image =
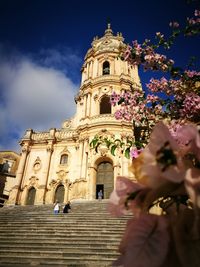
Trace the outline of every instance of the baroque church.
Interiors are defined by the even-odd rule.
[[[36,132],[31,129],[26,130],[25,134],[20,141],[21,149],[21,155],[14,186],[12,187],[7,204],[32,205],[48,204],[53,203],[57,200],[61,203],[68,201],[81,199],[90,200],[97,198],[97,194],[101,189],[103,193],[103,198],[108,198],[115,185],[115,180],[118,175],[129,176],[133,176],[129,171],[129,166],[132,161],[118,152],[114,157],[105,146],[100,145],[97,151],[90,147],[90,143],[95,136],[123,139],[132,136],[132,124],[123,120],[116,120],[113,113],[118,109],[110,105],[110,96],[112,92],[121,93],[137,87],[142,90],[137,68],[130,66],[128,62],[121,60],[119,56],[120,51],[127,46],[123,43],[124,39],[121,33],[114,35],[109,23],[102,38],[95,37],[88,51],[87,51],[81,71],[82,78],[80,88],[75,98],[76,106],[76,113],[74,117],[64,121],[60,129],[51,128],[49,131],[40,132]]]

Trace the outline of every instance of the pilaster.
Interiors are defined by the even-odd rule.
[[[12,189],[9,195],[9,198],[7,202],[8,205],[12,205],[19,204],[20,200],[20,196],[22,184],[24,171],[26,163],[28,152],[29,154],[29,143],[27,143],[23,145],[21,152],[21,156],[17,172],[16,177],[16,184]]]

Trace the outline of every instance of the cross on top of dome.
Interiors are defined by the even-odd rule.
[[[112,31],[110,22],[108,22],[107,27],[106,31],[105,29],[105,34],[106,36],[111,35],[113,35],[113,31]]]

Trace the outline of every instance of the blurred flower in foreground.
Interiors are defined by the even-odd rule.
[[[122,239],[119,249],[120,255],[117,261],[113,262],[113,266],[136,267],[148,267],[150,262],[152,267],[168,267],[174,266],[178,267],[199,266],[200,262],[200,258],[199,254],[200,248],[200,165],[199,157],[200,151],[200,136],[197,126],[190,124],[177,127],[177,130],[171,134],[167,126],[162,121],[155,126],[151,135],[149,143],[139,155],[132,160],[132,170],[136,180],[135,182],[126,177],[119,176],[116,181],[116,187],[110,197],[109,210],[113,215],[120,216],[132,212],[135,217],[128,221],[126,230]],[[151,214],[153,210],[152,207],[158,207],[160,210],[160,214]]]

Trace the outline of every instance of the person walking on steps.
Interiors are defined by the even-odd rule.
[[[103,196],[103,193],[101,189],[98,193],[98,199],[99,201],[102,200]]]
[[[60,206],[59,201],[56,200],[56,201],[54,205],[54,214],[58,214],[60,211]]]

